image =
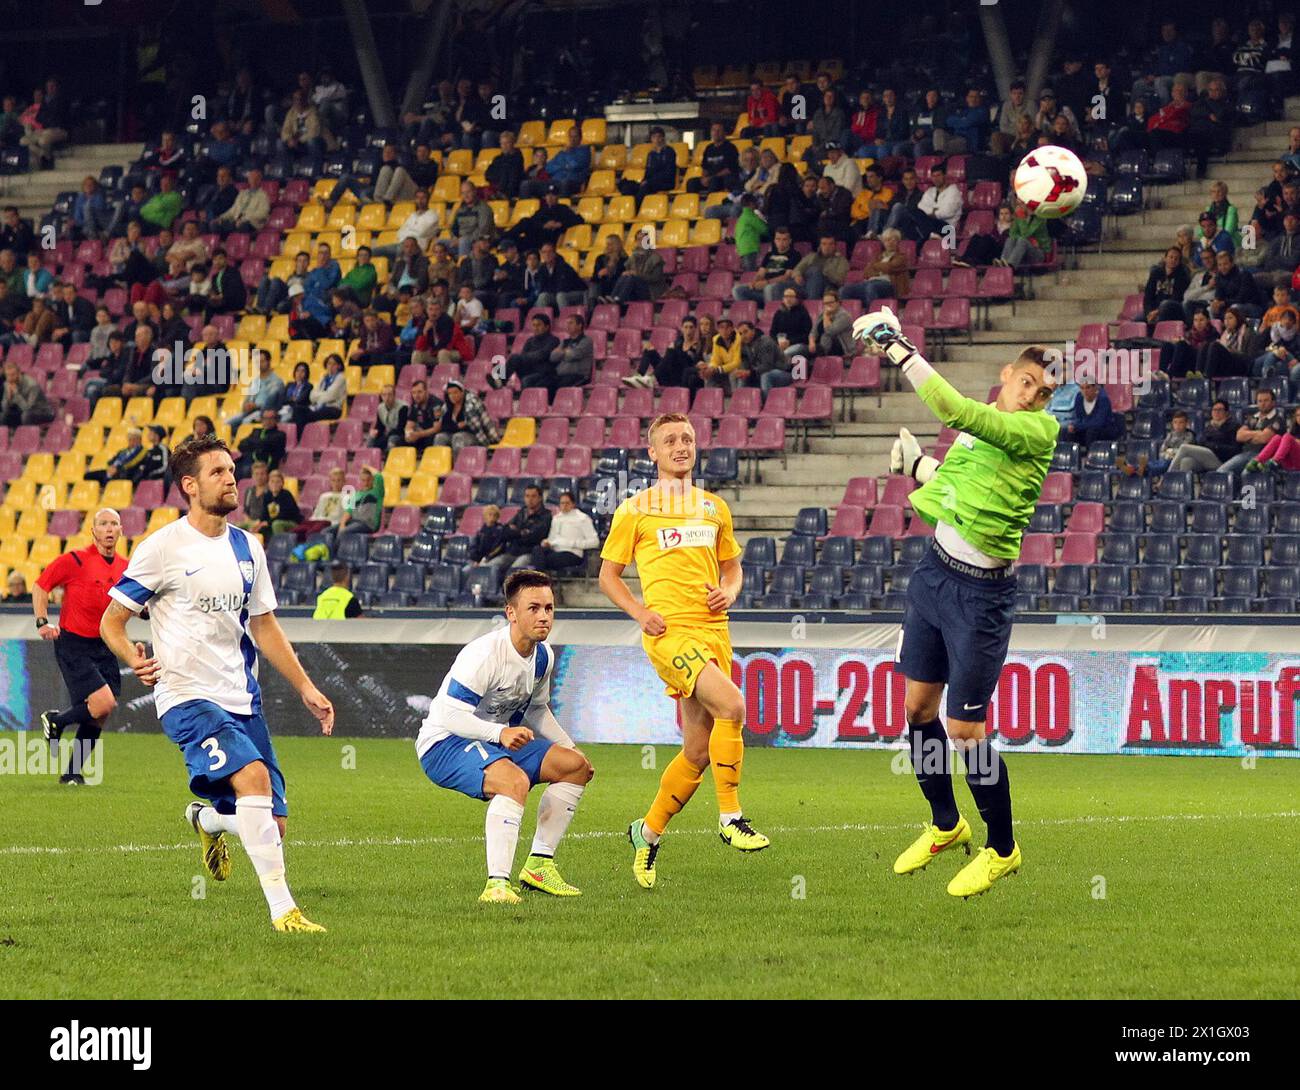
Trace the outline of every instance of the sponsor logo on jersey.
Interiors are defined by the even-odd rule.
[[[712,548],[716,546],[717,525],[687,525],[662,528],[656,532],[661,550],[669,550],[684,547],[705,547]]]
[[[250,583],[253,581],[255,573],[254,561],[249,560],[247,561],[239,561],[239,570],[245,582]]]

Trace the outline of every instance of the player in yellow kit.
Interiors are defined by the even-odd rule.
[[[601,590],[641,626],[643,646],[670,696],[681,702],[682,749],[663,772],[657,794],[647,814],[628,828],[634,851],[633,873],[640,886],[651,889],[656,880],[655,861],[661,836],[671,818],[683,808],[700,785],[706,765],[712,768],[720,813],[719,834],[724,843],[746,852],[764,849],[770,840],[748,825],[737,798],[743,760],[744,697],[731,678],[731,649],[726,612],[741,592],[742,572],[730,511],[723,499],[692,484],[691,476],[696,460],[695,431],[684,414],[663,414],[651,423],[648,438],[650,455],[659,470],[656,484],[621,503],[602,551]],[[645,603],[639,603],[621,577],[628,563],[635,561]]]

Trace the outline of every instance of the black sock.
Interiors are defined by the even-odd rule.
[[[69,774],[82,774],[83,767],[90,757],[101,734],[101,729],[98,725],[88,724],[82,724],[78,730],[72,752],[69,770]]]
[[[987,826],[987,846],[993,848],[1003,857],[1009,856],[1014,848],[1011,799],[1007,769],[998,752],[985,738],[966,750],[967,781],[980,814]]]
[[[942,830],[950,830],[956,826],[959,818],[952,786],[950,757],[946,732],[938,718],[928,722],[909,724],[909,749],[913,766],[922,793],[931,806],[933,823]]]
[[[52,721],[61,728],[66,728],[70,726],[93,723],[93,719],[90,715],[86,701],[82,701],[75,704],[68,709],[51,717]]]

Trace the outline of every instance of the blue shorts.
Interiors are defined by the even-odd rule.
[[[511,751],[496,743],[471,740],[451,735],[430,747],[420,759],[423,770],[434,784],[484,801],[483,786],[484,774],[489,766],[502,759],[511,761],[528,776],[530,787],[538,784],[543,761],[553,742],[539,736],[518,750]]]
[[[230,712],[207,700],[191,700],[171,708],[161,718],[165,734],[181,748],[190,777],[190,789],[196,796],[209,799],[218,812],[229,815],[235,813],[235,796],[228,777],[251,763],[261,761],[267,766],[271,781],[274,816],[287,816],[284,779],[278,764],[266,722],[260,713],[245,715]]]
[[[898,665],[905,677],[914,681],[947,684],[947,718],[970,722],[986,721],[988,703],[998,682],[1007,653],[1014,616],[1016,579],[1014,575],[990,580],[973,577],[951,569],[937,555],[937,545],[932,545],[909,578]]]

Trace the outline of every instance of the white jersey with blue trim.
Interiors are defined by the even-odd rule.
[[[498,742],[504,727],[521,725],[528,719],[527,725],[558,741],[546,725],[555,722],[549,713],[550,681],[555,657],[553,649],[545,642],[537,643],[528,657],[521,656],[512,643],[509,624],[471,641],[460,651],[434,698],[416,740],[417,753],[422,757],[430,747],[451,735],[468,739]]]
[[[112,598],[135,613],[149,607],[153,652],[161,667],[154,692],[158,717],[177,705],[193,699],[208,700],[237,715],[261,711],[256,647],[248,627],[251,617],[274,611],[278,606],[263,547],[256,537],[231,524],[218,537],[208,537],[183,517],[150,535],[135,548],[125,572],[109,593]]]

